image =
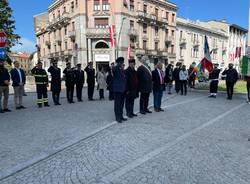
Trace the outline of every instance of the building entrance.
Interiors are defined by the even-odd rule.
[[[104,68],[105,72],[107,72],[109,68],[109,62],[96,62],[96,70],[98,71],[102,68]]]

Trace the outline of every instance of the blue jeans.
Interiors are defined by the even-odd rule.
[[[161,103],[163,94],[163,90],[158,90],[160,91],[153,91],[154,101],[154,108],[156,109],[160,109],[161,107]]]

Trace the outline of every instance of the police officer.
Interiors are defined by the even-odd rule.
[[[214,68],[212,72],[209,74],[210,86],[210,96],[208,97],[212,98],[216,98],[217,94],[219,81],[219,77],[221,70],[217,67],[220,65],[216,63],[215,65],[214,63]]]
[[[82,98],[82,91],[85,80],[84,72],[81,68],[81,64],[79,62],[79,65],[78,63],[75,71],[76,83],[76,89],[78,102],[82,102],[83,101]]]
[[[66,87],[66,92],[68,104],[69,103],[71,104],[74,103],[73,98],[74,93],[75,79],[75,73],[73,68],[71,68],[71,64],[69,61],[66,65],[66,67],[63,72],[64,74],[65,81]]]
[[[126,121],[127,119],[123,117],[123,112],[125,96],[126,88],[126,77],[124,71],[124,59],[123,57],[119,57],[116,61],[117,65],[114,67],[113,72],[113,83],[114,101],[114,109],[116,120],[118,123],[122,123],[122,121]]]
[[[134,112],[134,101],[138,94],[138,82],[137,73],[135,69],[135,61],[134,59],[130,59],[129,62],[129,67],[125,70],[126,80],[127,81],[126,86],[126,97],[125,104],[127,115],[129,118],[133,118],[133,117],[137,116]]]
[[[32,69],[31,72],[35,78],[36,87],[37,91],[37,103],[39,108],[41,108],[44,103],[44,105],[45,107],[49,107],[48,100],[47,88],[48,86],[48,76],[46,70],[45,71],[42,67],[42,62],[39,61],[37,64],[37,66]]]
[[[88,99],[91,101],[93,101],[93,97],[95,84],[95,69],[93,67],[93,62],[89,62],[89,63],[85,69],[86,74],[87,72],[87,76],[88,92]]]
[[[48,71],[51,75],[51,88],[53,101],[55,105],[61,105],[59,101],[60,97],[61,87],[61,70],[57,65],[57,61],[52,61],[52,65],[48,70]]]

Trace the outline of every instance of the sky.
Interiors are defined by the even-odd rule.
[[[178,5],[178,9],[177,16],[188,18],[193,20],[197,20],[204,21],[214,19],[225,19],[231,23],[237,24],[245,28],[248,28],[248,20],[249,0],[186,0],[172,0],[170,1]],[[11,50],[18,51],[28,51],[30,52],[35,51],[35,36],[33,22],[33,16],[37,14],[41,13],[47,10],[48,5],[54,1],[52,0],[23,0],[25,1],[17,0],[9,0],[11,8],[13,9],[13,16],[16,22],[16,32],[22,37],[21,41],[23,44],[15,47]]]

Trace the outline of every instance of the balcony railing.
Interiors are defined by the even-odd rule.
[[[75,39],[76,35],[76,31],[70,31],[68,35],[70,39],[71,38],[73,41]]]
[[[59,28],[69,23],[70,19],[70,14],[66,12],[61,16],[56,18],[49,22],[49,24],[48,28]]]
[[[145,55],[145,53],[146,53],[144,49],[136,49],[136,50],[135,54],[138,55]]]
[[[172,36],[166,36],[165,41],[166,42],[170,43],[174,42],[174,37]]]
[[[139,35],[137,30],[134,28],[130,28],[128,32],[129,37],[130,36],[137,37]]]
[[[101,37],[99,38],[105,37],[105,38],[109,37],[109,33],[107,28],[88,28],[86,31],[87,38],[88,37],[94,37],[98,38]]]
[[[195,47],[199,47],[200,45],[200,44],[199,40],[194,40],[193,43],[194,48]]]
[[[180,38],[180,45],[185,45],[187,43],[186,38]]]

